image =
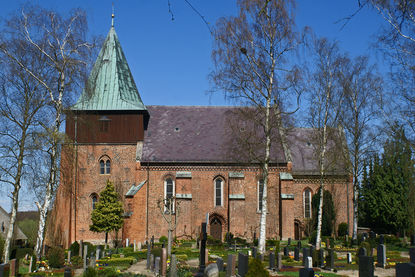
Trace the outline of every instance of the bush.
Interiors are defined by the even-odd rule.
[[[221,240],[213,238],[212,236],[208,235],[207,238],[207,244],[210,245],[214,245],[219,246],[217,245],[222,245],[222,244]]]
[[[89,242],[84,242],[83,244],[88,246],[87,254],[89,258],[92,254],[95,254],[97,246],[94,245]]]
[[[63,248],[57,247],[53,247],[51,248],[50,248],[47,254],[47,258],[49,262],[49,266],[53,268],[60,268],[64,266],[65,260],[65,252]]]
[[[115,266],[124,267],[128,267],[133,264],[136,260],[132,257],[128,257],[126,258],[116,258],[97,260],[96,262],[100,264],[103,264],[107,266]]]
[[[256,258],[250,260],[248,268],[249,268],[247,274],[244,276],[249,277],[269,277],[269,272],[265,269],[264,265],[261,261],[260,259],[256,259]]]
[[[0,253],[3,253],[4,249],[4,245],[5,241],[1,235],[0,238]],[[0,261],[2,261],[2,255],[0,255]]]
[[[348,224],[344,222],[343,222],[338,225],[338,235],[339,237],[343,237],[348,234]]]
[[[280,250],[280,241],[278,240],[267,240],[266,245],[271,247],[272,245],[275,249],[275,253],[276,252],[278,253]]]
[[[37,262],[36,264],[37,258],[35,254],[33,254],[32,259],[32,265],[31,272],[35,272],[36,269],[37,271]],[[5,276],[7,276],[6,274]]]
[[[315,250],[314,248],[312,255],[313,267],[319,267],[320,263],[321,265],[320,256],[320,251],[325,251],[321,249],[319,250]]]
[[[74,242],[70,245],[69,251],[70,250],[71,252],[71,256],[79,256],[80,250],[79,252],[80,247],[79,243],[76,241]]]
[[[161,257],[162,252],[162,248],[160,247],[161,248],[157,247],[155,247],[151,250],[151,254],[153,254],[155,258],[156,257]]]
[[[367,252],[367,253],[368,256],[372,256],[372,248],[370,244],[371,243],[364,241],[366,242],[363,242],[361,243],[359,248],[365,248]]]
[[[34,252],[35,251],[31,248],[17,248],[16,250],[16,254],[15,258],[21,260],[19,259],[23,259],[26,255],[27,253],[30,256],[32,256]]]
[[[97,271],[94,269],[96,268],[88,267],[85,271],[82,276],[85,277],[97,277]]]
[[[239,244],[246,245],[247,243],[246,239],[245,239],[238,237],[234,237],[233,241],[237,244]]]
[[[77,268],[81,268],[83,265],[83,258],[79,256],[71,256],[71,261],[72,267]]]
[[[315,245],[316,242],[317,232],[316,230],[312,232],[309,238],[309,243]]]
[[[258,238],[255,238],[253,241],[253,245],[256,246],[258,246]]]
[[[160,244],[161,243],[165,243],[167,246],[168,240],[169,239],[165,236],[161,236],[159,239]]]

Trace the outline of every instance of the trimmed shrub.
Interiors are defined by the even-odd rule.
[[[280,241],[278,240],[267,240],[266,243],[266,245],[270,247],[274,247],[276,252],[279,252],[280,248]]]
[[[159,242],[161,243],[165,243],[167,246],[168,238],[166,236],[162,236],[159,238]]]
[[[124,267],[128,267],[133,264],[136,260],[132,257],[128,257],[126,258],[116,258],[97,260],[96,262],[100,264],[103,264],[107,266],[115,266]]]
[[[213,238],[212,236],[208,235],[207,238],[207,245],[222,245],[222,244],[221,240]]]
[[[72,267],[77,268],[81,268],[83,265],[83,258],[79,256],[71,256],[71,261]]]
[[[343,236],[347,235],[348,231],[348,224],[344,222],[343,222],[338,225],[338,236],[341,237],[345,237]]]
[[[76,241],[74,242],[70,245],[69,251],[70,249],[71,253],[71,256],[79,256],[80,251],[78,250],[80,250],[80,246],[78,242]]]
[[[250,259],[248,269],[249,267],[247,274],[244,276],[249,277],[268,277],[270,276],[268,271],[266,270],[264,265],[261,261],[260,259]]]
[[[53,268],[60,268],[64,266],[65,258],[65,252],[63,248],[57,247],[53,247],[51,248],[50,248],[47,254],[47,258],[49,262],[49,266]]]

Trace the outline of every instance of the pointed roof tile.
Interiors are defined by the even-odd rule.
[[[109,110],[131,110],[140,111],[147,110],[141,99],[121,46],[116,33],[114,27],[111,27],[88,79],[86,86],[77,102],[72,108],[72,110],[96,111]]]

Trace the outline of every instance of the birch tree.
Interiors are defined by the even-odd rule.
[[[12,187],[11,196],[12,203],[9,224],[6,234],[3,256],[3,261],[7,263],[9,260],[11,243],[15,232],[20,190],[24,184],[24,179],[27,178],[27,162],[28,157],[34,154],[33,136],[39,127],[39,111],[46,105],[45,91],[34,78],[24,71],[5,55],[0,55],[0,62],[2,69],[0,76],[0,84],[1,88],[0,97],[1,104],[0,109],[0,182],[4,184],[8,184]],[[42,65],[42,60],[36,54],[26,49],[26,44],[12,36],[2,40],[3,45],[6,44],[8,50],[18,57],[25,66],[34,70],[38,70]]]
[[[323,194],[325,186],[325,176],[329,169],[332,162],[329,156],[329,151],[333,146],[328,143],[336,136],[337,124],[339,122],[340,108],[342,97],[338,79],[340,67],[345,58],[340,54],[336,43],[323,39],[316,39],[312,45],[314,54],[313,65],[309,83],[310,87],[309,104],[309,125],[314,129],[313,136],[311,139],[318,167],[318,171],[320,176],[320,194],[317,219],[317,227],[316,250],[320,249],[321,243],[321,236],[323,204]]]
[[[265,253],[267,202],[267,193],[271,146],[273,130],[282,124],[272,124],[272,118],[280,118],[282,113],[284,100],[296,98],[297,94],[294,86],[298,78],[298,71],[286,61],[298,46],[298,37],[294,30],[293,1],[271,0],[264,1],[260,0],[241,0],[237,2],[239,10],[238,16],[218,19],[214,30],[215,42],[212,57],[216,68],[211,74],[211,78],[217,90],[223,91],[228,99],[236,101],[239,105],[251,107],[254,111],[255,117],[251,117],[252,122],[257,126],[261,133],[259,142],[262,146],[260,160],[250,160],[260,165],[263,183],[262,202],[260,213],[259,236],[259,253]]]
[[[39,83],[41,87],[48,92],[48,100],[51,106],[50,120],[43,124],[44,132],[48,139],[45,148],[48,158],[48,176],[44,186],[45,193],[42,202],[36,202],[40,215],[38,234],[35,250],[37,256],[41,255],[44,237],[47,212],[52,202],[54,191],[59,178],[59,163],[60,157],[59,148],[62,137],[60,133],[65,103],[85,80],[86,64],[93,44],[87,42],[86,36],[87,28],[86,14],[81,10],[72,10],[66,18],[53,11],[37,7],[30,6],[22,9],[20,13],[14,16],[9,20],[10,24],[6,28],[6,33],[13,33],[28,45],[28,50],[37,52],[45,61],[42,70],[36,71],[26,66],[19,57],[13,54],[5,45],[0,46],[0,50],[17,64],[24,71]]]
[[[176,198],[172,196],[173,197],[168,197],[164,199],[157,202],[158,207],[163,218],[166,222],[168,225],[168,245],[167,249],[169,258],[171,255],[172,243],[174,230],[176,230],[178,222],[178,218],[180,213],[180,202],[176,201]]]
[[[353,233],[352,238],[357,240],[358,214],[359,186],[359,181],[364,169],[363,162],[369,155],[373,146],[375,135],[372,127],[378,117],[377,103],[381,104],[382,100],[382,79],[378,73],[377,75],[375,66],[369,64],[368,57],[361,56],[354,59],[344,59],[340,74],[340,84],[343,90],[344,98],[342,109],[341,123],[345,131],[347,144],[344,148],[347,152],[344,158],[349,164],[348,168],[350,173],[353,177]]]

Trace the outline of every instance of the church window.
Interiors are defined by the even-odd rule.
[[[224,182],[222,178],[216,178],[214,184],[214,192],[215,206],[223,206],[223,184]]]
[[[171,209],[173,213],[174,211],[174,197],[175,191],[174,180],[170,177],[168,177],[165,181],[164,199],[165,203],[165,212],[170,212]]]
[[[5,231],[5,226],[3,221],[2,224],[1,229],[4,234]]]
[[[311,218],[311,190],[308,188],[304,190],[303,195],[304,213],[304,217],[307,218]]]
[[[104,116],[100,117],[99,120],[100,132],[108,132],[110,119],[108,117]]]
[[[103,175],[109,175],[111,172],[111,163],[110,159],[106,156],[105,156],[99,160],[100,165],[100,174]]]
[[[258,211],[262,211],[263,203],[262,204],[263,197],[264,181],[263,179],[262,179],[258,181]]]
[[[92,204],[92,209],[94,210],[96,207],[96,203],[98,202],[98,198],[97,194],[93,193],[91,196]]]

